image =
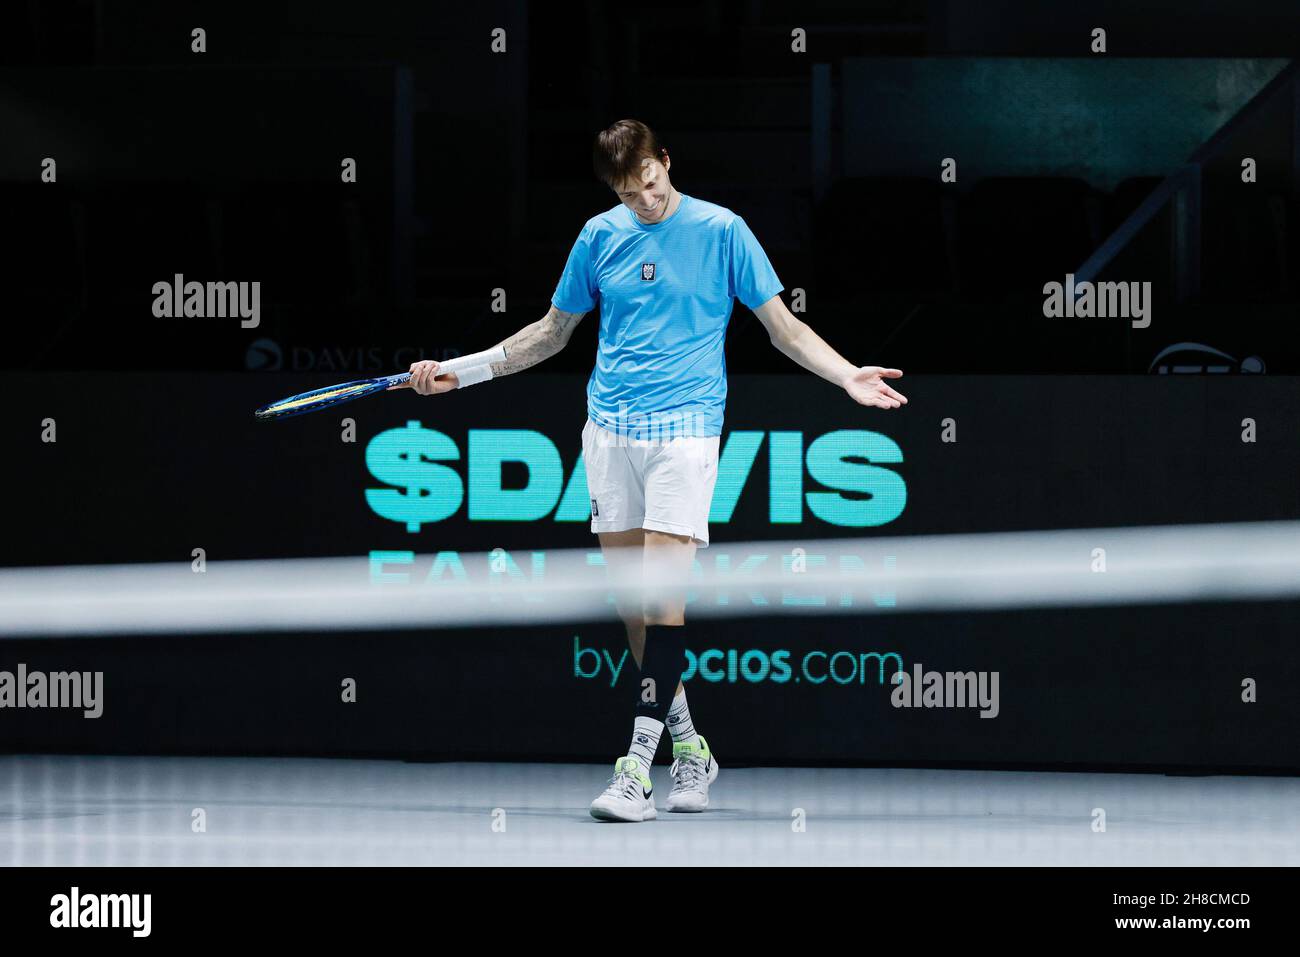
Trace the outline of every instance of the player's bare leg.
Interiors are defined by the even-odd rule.
[[[661,640],[682,635],[685,625],[686,590],[675,585],[687,581],[698,547],[692,537],[653,530],[645,530],[645,564],[652,587],[644,608],[644,619],[651,633]],[[666,722],[673,739],[673,761],[671,772],[674,782],[665,807],[670,811],[699,812],[708,807],[708,786],[718,775],[718,766],[710,751],[706,740],[695,732],[682,684],[679,680]],[[673,588],[653,587],[656,575],[663,581],[675,583]]]
[[[645,562],[648,569],[659,569],[667,580],[675,582],[684,580],[689,574],[696,552],[696,543],[690,536],[673,534],[655,530],[642,530],[644,535]],[[649,597],[644,606],[644,621],[649,625],[683,626],[685,622],[685,591],[681,589],[665,589]]]
[[[616,577],[625,575],[630,571],[638,571],[643,567],[645,550],[685,545],[680,556],[669,560],[670,565],[688,569],[695,553],[695,543],[686,536],[678,536],[640,528],[623,531],[598,534],[606,565]],[[630,650],[639,669],[644,651],[647,608],[641,597],[619,592],[616,596],[616,607],[625,627]],[[652,623],[659,624],[680,625],[684,623],[685,598],[683,594],[679,600],[663,610]],[[674,694],[682,693],[683,687],[679,680]]]
[[[659,735],[653,728],[634,728],[633,742],[628,755],[616,761],[614,774],[605,790],[591,805],[591,814],[599,820],[633,822],[653,819],[657,815],[652,794],[653,789],[648,772]],[[616,583],[614,593],[616,608],[625,626],[630,649],[639,669],[642,662],[646,637],[642,598],[639,586],[643,570],[644,530],[636,528],[622,531],[597,533],[610,579]]]
[[[645,543],[645,531],[639,528],[622,531],[598,533],[603,556],[612,578],[631,580],[638,577],[643,563],[643,551]],[[645,622],[643,604],[639,596],[617,589],[615,596],[617,610],[625,626],[630,650],[639,669],[641,664],[645,640]]]
[[[615,590],[616,606],[624,623],[633,657],[643,669],[640,701],[628,755],[619,761],[609,788],[592,804],[592,815],[605,820],[649,820],[655,816],[648,771],[665,724],[672,730],[674,742],[673,789],[668,802],[668,810],[703,810],[707,805],[707,785],[718,773],[704,739],[695,733],[680,677],[684,664],[682,631],[685,620],[685,589],[662,586],[663,582],[681,583],[689,573],[697,546],[690,536],[635,529],[599,534],[605,561],[613,580],[646,584],[648,593],[619,588]],[[659,687],[672,682],[673,698],[667,705],[658,699]],[[648,652],[653,676],[643,667]],[[653,650],[647,647],[648,640],[654,640]]]

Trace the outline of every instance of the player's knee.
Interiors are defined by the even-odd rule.
[[[679,534],[666,532],[658,530],[648,530],[645,532],[647,545],[669,544],[685,546],[690,544],[693,540],[692,536],[688,534]]]
[[[662,606],[647,607],[644,613],[644,622],[646,626],[656,625],[679,626],[684,625],[684,607],[670,605]]]

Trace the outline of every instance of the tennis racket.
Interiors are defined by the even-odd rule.
[[[317,411],[388,389],[410,380],[411,374],[407,372],[386,376],[352,381],[291,396],[257,409],[254,414],[256,419],[265,421],[280,419]],[[492,349],[439,362],[438,375],[462,371],[505,360],[505,348],[498,346]]]

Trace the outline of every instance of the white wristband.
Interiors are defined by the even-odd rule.
[[[464,388],[493,378],[493,373],[490,364],[484,364],[455,373],[458,379],[458,388]]]

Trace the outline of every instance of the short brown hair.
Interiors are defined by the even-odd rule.
[[[662,161],[667,152],[652,129],[636,119],[623,119],[597,134],[593,147],[593,164],[596,176],[616,191],[628,178],[640,179],[642,164],[645,159],[656,159]]]

